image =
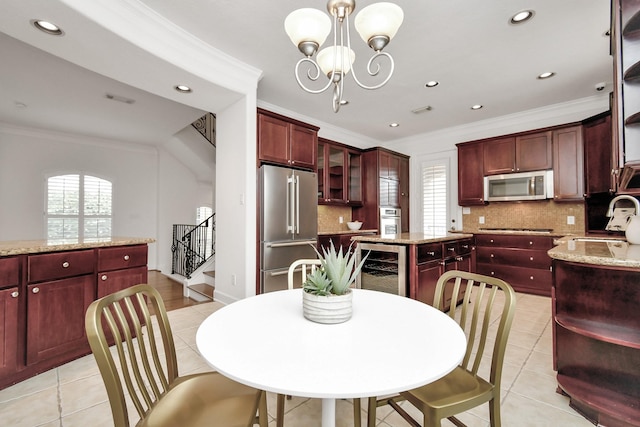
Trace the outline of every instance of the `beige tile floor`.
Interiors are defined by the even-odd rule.
[[[567,398],[556,393],[555,377],[552,368],[551,308],[549,298],[518,294],[518,306],[506,357],[503,379],[502,425],[506,427],[548,426],[587,427],[592,425],[569,407]],[[89,355],[0,391],[0,424],[4,426],[95,427],[112,425],[110,411],[102,381],[92,356]],[[169,312],[179,360],[180,373],[185,374],[210,369],[198,354],[195,343],[196,329],[203,319],[222,305],[212,302]],[[285,425],[291,427],[309,427],[320,426],[320,405],[318,400],[294,397],[286,403]],[[403,427],[409,425],[388,407],[378,408],[378,427]],[[485,427],[489,426],[487,404],[460,417],[470,427]],[[338,427],[353,426],[352,401],[340,400],[337,406]],[[270,394],[268,400],[271,426],[275,426],[275,396]],[[419,413],[404,401],[403,405],[414,417],[419,417]],[[453,425],[446,420],[442,426]],[[382,336],[379,345],[385,345]]]

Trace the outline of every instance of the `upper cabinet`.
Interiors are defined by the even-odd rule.
[[[584,192],[583,146],[582,129],[581,125],[568,127],[554,130],[552,133],[553,137],[553,159],[554,181],[554,201],[579,201],[583,200]]]
[[[606,112],[590,118],[583,121],[584,163],[585,185],[585,196],[589,197],[596,194],[607,193],[614,193],[616,189],[617,165],[616,166],[617,150],[617,146],[613,141],[612,134],[611,111]]]
[[[532,171],[551,169],[553,165],[552,160],[552,140],[551,131],[536,133],[524,134],[516,136],[504,137],[486,140],[483,147],[484,163],[484,175],[492,175],[508,173]]]
[[[258,108],[258,161],[277,164],[303,169],[312,170],[317,170],[317,132],[319,128],[311,125],[293,120]]]
[[[318,171],[318,204],[351,205],[362,203],[362,174],[361,155],[359,151],[336,142],[320,138],[317,145]]]
[[[484,205],[483,172],[483,142],[470,142],[472,143],[457,144],[458,152],[458,204],[462,206]]]

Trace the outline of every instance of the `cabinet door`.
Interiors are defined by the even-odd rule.
[[[583,190],[584,186],[583,181],[583,151],[582,126],[575,126],[553,131],[554,171],[554,201],[582,201],[584,196]]]
[[[291,166],[313,170],[315,171],[317,167],[317,131],[294,124],[290,124],[290,139],[289,143],[290,151],[289,157]]]
[[[290,155],[290,147],[289,143],[290,135],[290,130],[289,123],[267,115],[258,114],[258,158],[261,160],[285,165],[289,165]]]
[[[146,266],[142,267],[132,268],[127,269],[103,272],[99,272],[97,283],[98,288],[96,297],[101,298],[107,295],[127,288],[139,284],[147,283],[148,271]]]
[[[609,112],[606,116],[584,122],[583,127],[584,149],[585,188],[587,196],[599,193],[613,193],[617,190],[613,172],[615,165],[613,154],[614,154],[614,145],[612,137],[612,133],[611,114]]]
[[[27,285],[27,366],[62,355],[65,359],[87,353],[89,349],[84,326],[84,318],[86,310],[95,297],[95,275],[86,275],[77,277],[36,284]]]
[[[16,371],[18,356],[18,306],[19,296],[18,287],[13,287],[0,290],[0,376],[12,373]]]
[[[400,157],[396,155],[383,151],[379,151],[379,177],[385,178],[389,178],[395,180],[399,180],[400,174]]]
[[[326,144],[320,140],[317,145],[317,161],[318,163],[317,168],[318,190],[318,202],[321,203],[326,201],[327,197],[325,194],[325,179],[326,181],[325,166],[326,156],[325,151],[328,149]]]
[[[442,261],[432,261],[418,266],[418,272],[417,291],[414,298],[429,305],[433,305],[434,295],[436,285],[438,278],[444,273]]]
[[[515,155],[516,171],[519,172],[545,170],[553,168],[552,153],[552,133],[549,131],[547,132],[525,135],[516,137],[515,142]]]
[[[483,143],[468,143],[458,145],[458,204],[462,206],[484,205],[483,167]]]
[[[348,173],[347,178],[348,182],[347,191],[348,189],[347,200],[348,204],[361,204],[363,200],[362,193],[362,155],[358,152],[347,150],[348,164]]]
[[[380,190],[380,194],[379,207],[400,207],[399,185],[399,181],[388,178],[379,178],[380,182],[379,186]]]
[[[410,179],[409,166],[409,159],[402,157],[400,160],[399,187],[399,203],[401,210],[401,232],[409,232],[409,210],[410,205],[409,192]]]
[[[326,174],[328,178],[327,182],[328,188],[328,201],[330,202],[342,204],[346,203],[346,177],[345,173],[346,157],[346,151],[342,148],[328,144],[328,156],[326,164]]]
[[[484,175],[493,175],[515,172],[515,137],[507,137],[505,138],[500,138],[484,141],[483,146],[484,170]]]

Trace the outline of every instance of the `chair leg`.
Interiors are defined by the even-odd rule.
[[[489,403],[490,419],[490,427],[501,427],[501,415],[500,400],[494,397]],[[499,389],[498,392],[499,394]]]
[[[370,397],[368,400],[368,406],[367,423],[367,427],[375,427],[376,421],[376,419],[377,401],[375,397]]]
[[[361,427],[361,405],[360,398],[354,398],[353,400],[354,414],[354,426],[357,427]]]
[[[277,398],[276,419],[276,427],[283,427],[284,423],[284,411],[285,399],[285,395],[281,394],[277,394]]]

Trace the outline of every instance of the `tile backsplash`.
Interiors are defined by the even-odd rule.
[[[559,233],[574,234],[585,234],[585,213],[584,202],[554,202],[550,200],[544,201],[516,202],[494,202],[484,206],[470,207],[470,214],[463,214],[463,229],[470,232],[478,231],[482,228],[547,228]],[[568,219],[572,216],[575,224],[568,224]],[[480,217],[484,217],[484,224],[480,224]]]
[[[318,205],[318,233],[328,233],[348,230],[347,224],[352,218],[352,208],[347,206],[344,207],[336,206]],[[338,222],[341,216],[343,219],[343,223]]]

